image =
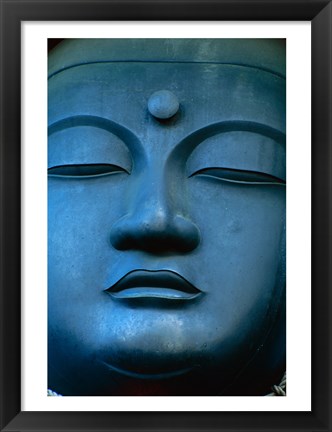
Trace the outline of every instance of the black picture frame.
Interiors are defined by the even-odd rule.
[[[0,431],[223,431],[332,431],[331,410],[332,317],[331,298],[331,188],[332,60],[332,3],[327,0],[194,0],[158,1],[124,0],[120,1],[102,0],[59,1],[55,0],[0,0],[1,25],[1,156],[1,256],[1,297],[0,398]],[[21,236],[21,185],[20,164],[21,158],[20,135],[21,112],[20,95],[21,69],[21,21],[32,21],[183,20],[241,20],[287,21],[310,20],[312,27],[312,369],[312,412],[30,412],[21,411]]]

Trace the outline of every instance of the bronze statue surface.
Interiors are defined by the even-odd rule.
[[[66,40],[52,52],[49,59],[48,224],[48,387],[64,395],[263,395],[282,378],[285,368],[285,189],[286,182],[285,115],[285,41],[251,39],[102,39]]]

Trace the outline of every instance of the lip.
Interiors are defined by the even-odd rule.
[[[203,293],[183,277],[177,273],[169,270],[135,270],[128,273],[113,285],[105,291],[114,298],[119,299],[128,299],[151,298],[178,301],[186,301],[195,299]]]

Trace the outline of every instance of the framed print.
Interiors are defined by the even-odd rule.
[[[330,392],[330,231],[331,5],[330,1],[245,3],[203,2],[78,2],[19,2],[2,1],[2,133],[1,318],[1,430],[110,430],[331,430],[329,406]]]

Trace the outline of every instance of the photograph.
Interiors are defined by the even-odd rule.
[[[286,39],[221,39],[68,39],[56,44],[49,52],[48,67],[48,395],[79,396],[286,396],[286,344],[285,288],[286,280]]]

